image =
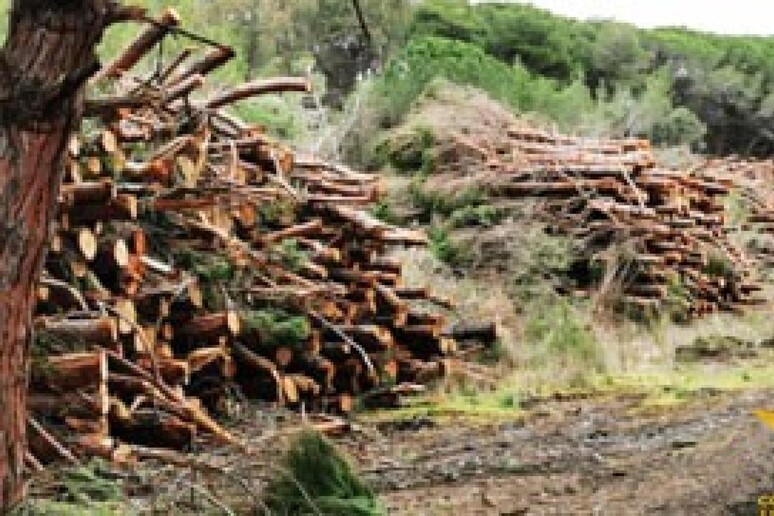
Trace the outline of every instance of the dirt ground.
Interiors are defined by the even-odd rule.
[[[774,433],[752,415],[752,410],[774,406],[774,391],[768,389],[730,392],[708,390],[686,406],[643,410],[640,396],[622,395],[615,397],[544,402],[532,408],[524,420],[487,424],[450,420],[440,423],[421,418],[380,422],[377,433],[348,436],[340,441],[359,462],[370,482],[375,486],[393,514],[418,515],[620,514],[757,514],[757,495],[774,493]]]

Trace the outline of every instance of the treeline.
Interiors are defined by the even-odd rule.
[[[679,28],[644,30],[625,24],[606,21],[577,21],[528,6],[516,4],[483,4],[472,6],[461,0],[429,0],[416,7],[410,32],[413,47],[453,47],[451,40],[470,47],[463,52],[484,61],[484,55],[506,64],[519,73],[528,72],[539,87],[550,87],[538,79],[552,80],[553,91],[542,95],[574,98],[573,105],[559,105],[563,108],[608,112],[609,133],[618,136],[633,134],[647,136],[664,143],[693,143],[713,153],[769,154],[774,148],[774,38],[727,36],[701,33]],[[578,114],[548,112],[556,120],[574,122]]]
[[[357,85],[356,77],[372,69],[382,72],[371,88],[368,119],[380,127],[389,127],[398,121],[431,81],[439,77],[481,88],[519,111],[540,113],[564,131],[611,136],[641,135],[664,145],[686,144],[710,153],[770,154],[774,149],[774,38],[723,36],[676,28],[648,30],[609,21],[577,21],[526,5],[488,3],[472,5],[462,0],[127,0],[158,13],[166,6],[175,7],[184,17],[187,28],[237,48],[238,58],[215,78],[225,83],[259,76],[315,72],[327,103],[340,108]],[[269,100],[239,107],[256,111],[241,114],[292,131],[292,121],[280,119],[286,108],[273,110]],[[111,28],[102,45],[104,55],[111,55],[132,36],[133,27]],[[175,53],[190,42],[169,38],[163,51]],[[7,13],[9,0],[0,0],[0,9]]]

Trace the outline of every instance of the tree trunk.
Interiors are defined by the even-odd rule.
[[[82,88],[86,79],[99,68],[94,49],[109,22],[120,20],[121,10],[107,0],[14,0],[10,12],[9,36],[0,54],[0,513],[3,513],[23,498],[23,459],[26,446],[26,395],[34,286],[42,265],[50,223],[54,214],[67,140],[80,121],[82,106]]]

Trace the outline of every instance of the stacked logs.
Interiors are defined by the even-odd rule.
[[[459,182],[459,186],[472,185],[483,190],[492,198],[544,198],[543,212],[552,232],[568,235],[585,247],[580,253],[587,278],[600,269],[603,277],[612,271],[619,284],[619,298],[624,305],[659,311],[668,303],[679,305],[686,316],[699,316],[718,311],[741,311],[745,306],[765,302],[755,295],[762,287],[752,279],[753,273],[749,259],[728,239],[727,214],[723,201],[734,182],[725,176],[693,171],[668,170],[657,166],[649,142],[645,140],[595,140],[563,136],[529,128],[512,127],[496,142],[470,135],[460,136],[447,154],[453,157],[445,166],[452,170],[464,161],[465,176]],[[599,282],[576,289],[577,294],[591,295],[599,289]],[[615,245],[621,251],[610,253]]]
[[[738,238],[745,247],[747,252],[755,261],[763,274],[767,273],[774,265],[774,188],[774,161],[742,158],[734,156],[706,159],[697,168],[697,174],[719,177],[734,184],[734,197],[731,202],[734,218],[733,230],[737,232]]]
[[[402,281],[402,263],[387,254],[392,245],[425,245],[425,235],[383,223],[365,210],[382,191],[376,177],[310,158],[304,158],[223,109],[232,103],[259,94],[309,90],[309,81],[300,77],[256,81],[191,99],[191,93],[203,91],[205,76],[232,58],[232,50],[215,46],[199,54],[187,50],[148,77],[130,76],[131,69],[178,24],[178,17],[170,11],[146,30],[94,80],[102,94],[87,101],[84,129],[72,138],[50,250],[37,294],[37,339],[30,400],[31,454],[39,459],[70,455],[69,449],[122,461],[133,453],[128,443],[184,449],[200,434],[226,444],[235,440],[212,416],[227,410],[230,401],[246,395],[278,405],[344,413],[352,410],[357,396],[369,391],[393,404],[399,393],[416,391],[416,384],[442,376],[450,369],[457,345],[436,306],[450,308],[450,301]]]

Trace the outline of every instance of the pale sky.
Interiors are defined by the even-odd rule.
[[[517,3],[529,3],[556,13],[582,19],[595,18],[614,19],[647,28],[661,26],[685,26],[697,30],[728,34],[774,35],[774,1],[770,0],[586,0],[526,0]]]

